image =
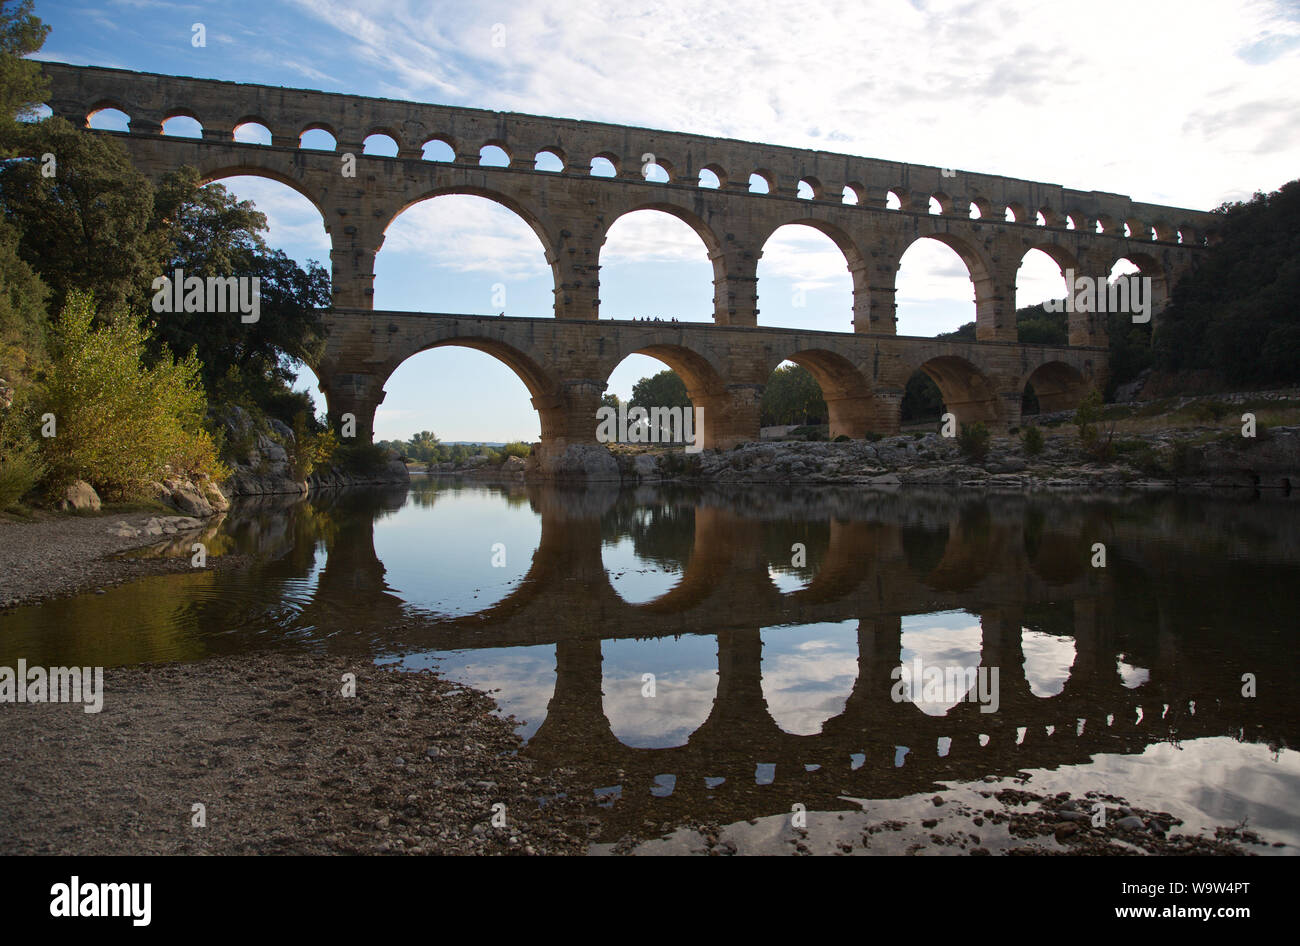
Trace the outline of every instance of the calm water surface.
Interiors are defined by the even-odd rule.
[[[1034,792],[1102,790],[1182,817],[1190,829],[1242,822],[1293,854],[1300,842],[1296,631],[1300,623],[1300,502],[1251,498],[994,497],[950,492],[867,493],[841,489],[638,489],[463,485],[420,478],[410,488],[357,490],[240,506],[205,538],[211,553],[235,551],[255,557],[249,569],[164,576],[0,615],[0,664],[120,665],[293,647],[432,668],[494,693],[537,758],[577,769],[580,789],[600,799],[601,840],[654,836],[690,821],[730,823],[788,813],[796,801],[815,811],[859,811],[863,800],[901,799],[987,778],[1020,779]],[[898,691],[897,667],[998,671],[996,712],[982,712],[977,690]],[[190,537],[150,553],[190,555]],[[1106,546],[1106,567],[1090,564],[1098,541]],[[1245,674],[1254,675],[1255,695],[1243,695]]]

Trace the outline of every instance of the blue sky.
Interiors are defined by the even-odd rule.
[[[40,59],[632,124],[990,172],[1131,195],[1135,199],[1204,209],[1277,187],[1296,175],[1300,130],[1300,9],[1295,2],[1090,2],[1085,16],[1061,4],[814,0],[792,5],[759,0],[738,9],[701,0],[433,3],[321,0],[201,3],[125,0],[89,3],[37,1],[36,13],[53,28]],[[412,207],[394,222],[376,261],[377,308],[546,316],[552,307],[550,274],[535,234],[516,216],[483,198],[441,197]],[[375,424],[378,438],[394,438],[431,428],[444,440],[536,440],[539,427],[523,384],[503,365],[480,352],[447,347],[412,358],[391,377]],[[683,223],[648,210],[617,221],[602,252],[602,315],[711,318],[712,274],[702,243]],[[850,331],[851,282],[843,258],[828,239],[806,228],[786,227],[766,245],[759,269],[760,325]],[[899,274],[899,332],[919,336],[950,330],[974,317],[973,292],[965,268],[952,251],[924,239],[908,251]],[[240,177],[223,183],[270,215],[270,241],[298,259],[328,262],[329,243],[319,215],[302,197],[272,182]],[[1018,304],[1064,294],[1059,270],[1037,252],[1027,257],[1019,273]],[[635,380],[664,367],[653,359],[632,355],[611,376],[610,389],[626,398]],[[196,22],[205,25],[206,47],[190,43]]]

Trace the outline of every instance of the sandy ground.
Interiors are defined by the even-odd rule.
[[[263,654],[163,666],[110,669],[105,674],[103,710],[93,715],[72,704],[0,704],[0,849],[9,854],[71,854],[584,853],[588,827],[575,802],[561,797],[558,784],[515,753],[520,745],[509,721],[491,713],[493,700],[430,674],[381,669],[365,660],[317,655]],[[341,695],[344,673],[356,673],[356,696]],[[195,826],[195,804],[204,806],[206,826]]]

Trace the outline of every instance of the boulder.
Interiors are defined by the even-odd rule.
[[[638,478],[643,480],[646,479],[657,478],[659,474],[658,462],[655,456],[648,454],[638,454],[633,461],[633,471]]]
[[[536,472],[544,478],[582,480],[620,480],[618,463],[607,447],[597,444],[570,444],[560,451],[533,451],[537,461]]]
[[[65,489],[58,503],[58,508],[63,510],[86,511],[99,511],[101,507],[101,499],[91,485],[81,480],[76,480]]]

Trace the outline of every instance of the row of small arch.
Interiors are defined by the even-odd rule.
[[[889,189],[883,209],[960,216],[965,208],[968,218],[1001,221],[1069,230],[1092,228],[1095,233],[1173,243],[1205,243],[1208,238],[1184,224],[1177,227],[1164,221],[1149,224],[1135,217],[1121,220],[1104,214],[1094,218],[1077,211],[1063,213],[1046,206],[1036,209],[1014,201],[1004,205],[982,197],[961,198],[939,191],[929,194],[925,210],[905,188]],[[717,163],[704,164],[694,182],[679,176],[670,161],[649,153],[630,163],[608,150],[592,156],[586,170],[591,176],[612,178],[623,176],[655,183],[685,183],[707,189],[721,189],[732,184],[729,174]],[[478,165],[488,167],[511,167],[549,173],[573,173],[575,165],[558,145],[536,151],[531,162],[517,161],[504,141],[490,140],[478,149]],[[458,143],[449,135],[434,135],[421,145],[421,159],[439,162],[473,159],[472,153],[457,151]],[[333,127],[315,122],[298,132],[297,147],[309,150],[337,151],[338,143]],[[255,115],[236,121],[231,140],[247,144],[271,145],[274,139],[268,125]],[[196,115],[187,110],[174,110],[162,122],[162,135],[201,138],[204,130]],[[401,152],[397,135],[390,130],[374,130],[362,140],[363,155],[396,158]],[[86,118],[87,127],[129,131],[130,116],[116,106],[104,104],[91,111]],[[777,177],[771,170],[760,168],[750,172],[747,184],[738,184],[753,194],[774,194],[777,190]],[[834,202],[836,196],[814,176],[800,178],[795,198]],[[838,202],[858,206],[867,199],[867,189],[859,183],[844,184]],[[96,117],[115,112],[122,128],[107,127]]]

